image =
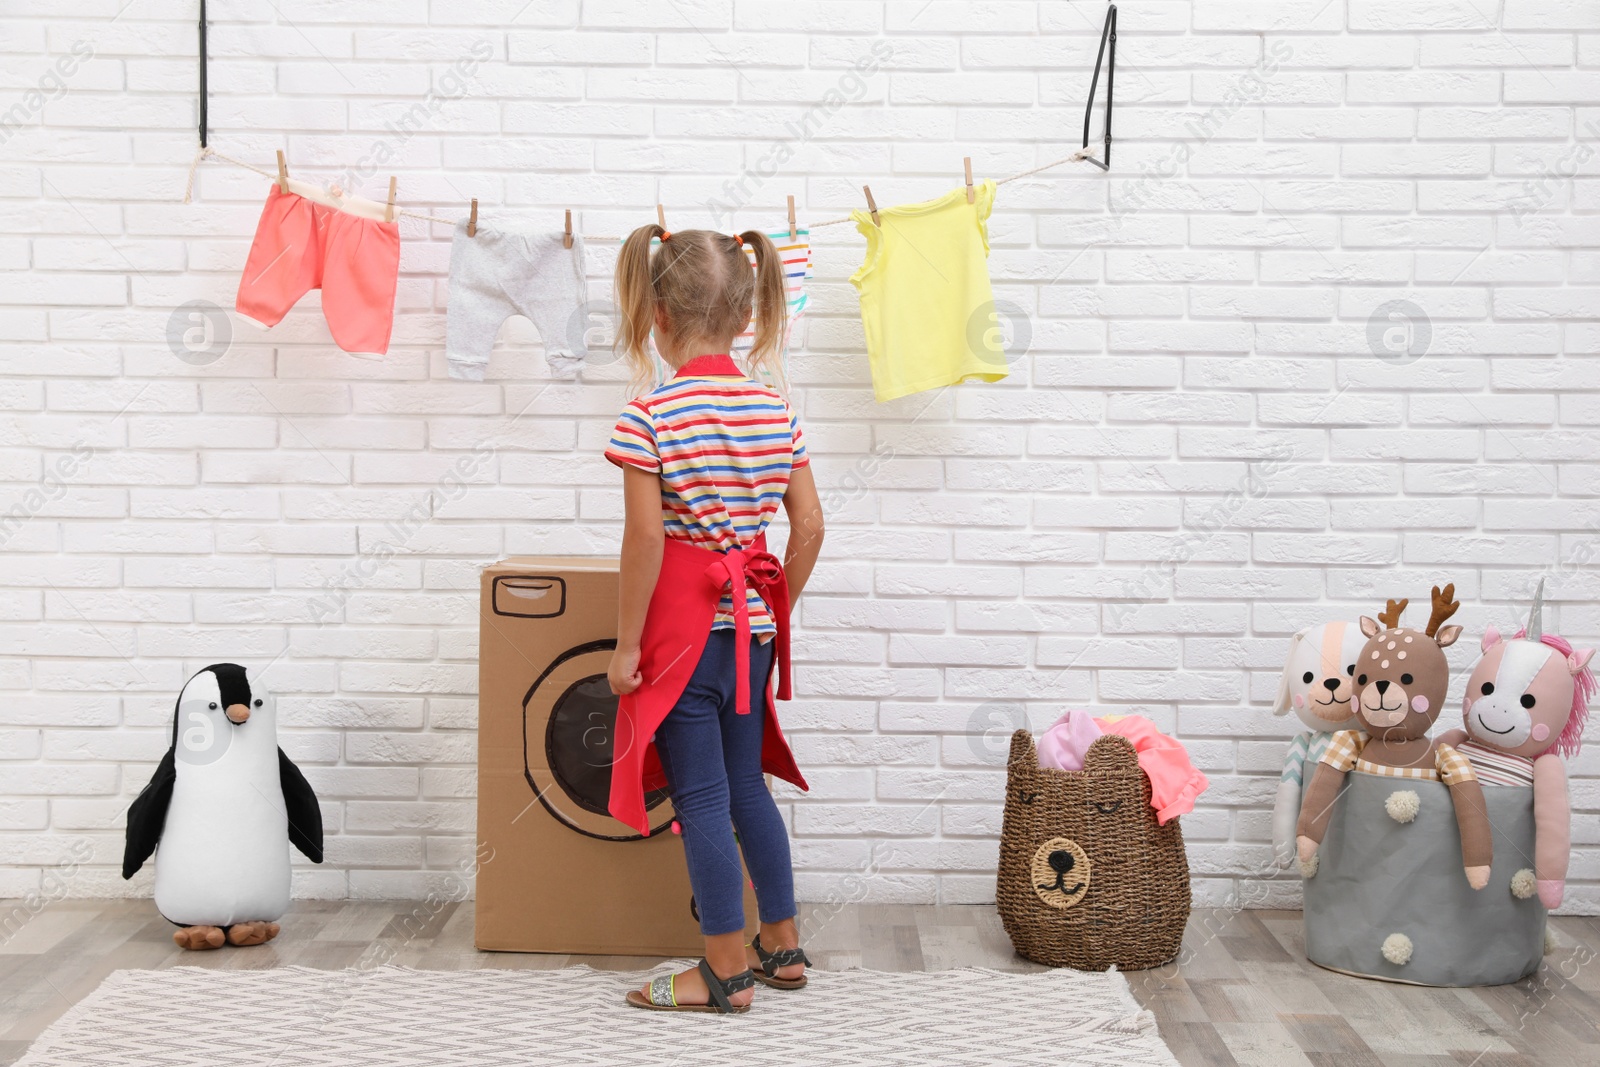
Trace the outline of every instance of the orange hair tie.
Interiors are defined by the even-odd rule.
[[[664,243],[669,240],[672,235],[670,231],[664,229],[659,239]]]

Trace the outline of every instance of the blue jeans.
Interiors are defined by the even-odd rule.
[[[699,662],[680,699],[655,732],[655,741],[684,841],[688,869],[704,936],[715,936],[745,929],[741,851],[753,882],[761,921],[773,923],[796,915],[790,850],[785,826],[761,773],[761,755],[765,700],[773,658],[773,644],[751,640],[748,652],[752,712],[742,715],[735,710],[735,633],[732,629],[712,630]]]

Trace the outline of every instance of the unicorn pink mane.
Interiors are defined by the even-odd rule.
[[[1589,713],[1589,703],[1599,685],[1592,670],[1586,665],[1573,676],[1574,688],[1573,705],[1566,724],[1551,749],[1559,755],[1569,758],[1575,757],[1581,749],[1582,736]],[[1542,634],[1539,640],[1565,657],[1573,655],[1573,646],[1565,639],[1555,634]],[[1524,639],[1527,629],[1519,629],[1512,639]]]

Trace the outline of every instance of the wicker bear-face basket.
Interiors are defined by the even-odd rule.
[[[1149,968],[1176,958],[1190,909],[1189,869],[1177,818],[1160,827],[1150,806],[1150,788],[1131,743],[1119,736],[1105,735],[1090,745],[1081,773],[1040,768],[1032,734],[1018,729],[1011,741],[996,896],[1004,926],[1018,954],[1039,963],[1094,971]]]

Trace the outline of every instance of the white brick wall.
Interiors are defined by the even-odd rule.
[[[1004,733],[1019,706],[1037,729],[1068,705],[1144,714],[1182,736],[1214,785],[1185,827],[1202,900],[1294,901],[1293,879],[1261,882],[1273,781],[1289,726],[1266,712],[1289,631],[1454,580],[1468,633],[1515,623],[1536,570],[1553,567],[1551,623],[1576,640],[1600,639],[1600,582],[1591,575],[1600,517],[1600,7],[1589,0],[1129,0],[1122,4],[1113,174],[1071,167],[1002,188],[992,222],[996,295],[1025,309],[1032,345],[1007,382],[873,404],[850,274],[863,244],[848,226],[817,232],[812,311],[793,353],[795,392],[832,514],[827,555],[799,612],[797,702],[785,713],[815,793],[787,801],[803,895],[950,902],[991,900]],[[267,664],[287,722],[283,742],[323,796],[329,863],[299,871],[301,896],[413,896],[452,882],[473,832],[476,568],[509,552],[613,552],[619,536],[617,480],[598,452],[625,391],[614,365],[552,386],[530,326],[508,325],[485,385],[449,381],[443,369],[446,229],[406,221],[395,345],[381,361],[339,354],[311,299],[269,334],[234,318],[232,348],[206,367],[177,360],[165,340],[174,307],[195,299],[230,307],[266,182],[208,162],[191,206],[178,203],[195,142],[194,3],[12,0],[0,21],[0,234],[0,467],[7,523],[0,581],[0,894],[145,892],[116,878],[123,810],[162,751],[173,694],[191,670],[222,657]],[[555,225],[570,206],[587,233],[618,233],[651,219],[658,199],[677,228],[714,222],[703,205],[745,181],[739,225],[773,225],[790,193],[808,220],[845,214],[868,181],[883,204],[921,199],[952,187],[965,154],[992,177],[1065,155],[1075,144],[1102,7],[1078,2],[887,3],[595,0],[211,4],[213,146],[265,166],[282,146],[299,176],[346,180],[379,197],[394,172],[404,205],[456,216],[475,195],[486,213]],[[1575,761],[1572,911],[1600,912],[1600,747]],[[1391,300],[1420,308],[1428,349],[1409,363],[1373,355],[1368,320]],[[592,295],[605,295],[613,245],[590,246]],[[893,54],[875,74],[851,70],[887,43]],[[794,154],[772,178],[758,176],[780,144]]]

